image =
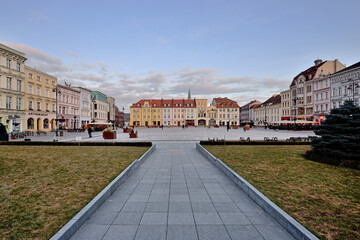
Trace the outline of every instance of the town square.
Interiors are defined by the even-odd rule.
[[[18,0],[1,3],[2,19],[0,25],[0,239],[101,240],[322,240],[360,240],[360,65],[359,0],[338,1],[328,0],[310,1],[220,0],[146,1],[34,1]]]

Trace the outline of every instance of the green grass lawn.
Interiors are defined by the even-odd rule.
[[[313,162],[305,159],[302,155],[306,150],[310,150],[311,146],[205,146],[205,148],[215,156],[223,161],[230,167],[249,182],[270,199],[307,228],[321,239],[360,239],[360,171],[358,170],[344,168]]]
[[[149,147],[98,146],[9,146],[0,146],[0,239],[48,239],[54,234],[133,161],[141,156]]]

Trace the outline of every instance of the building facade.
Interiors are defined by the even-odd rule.
[[[359,96],[360,88],[360,61],[338,72],[333,74],[330,76],[331,88],[331,108],[337,108],[344,103],[345,100],[353,100],[356,105],[360,107],[360,94]]]
[[[45,73],[31,67],[25,66],[25,112],[26,130],[33,132],[39,131],[43,131],[47,132],[55,130],[56,126],[56,94],[57,78],[54,76]]]
[[[246,104],[240,108],[240,124],[243,125],[249,124],[253,124],[253,120],[254,120],[251,116],[253,112],[254,107],[252,106],[261,104],[262,103],[256,100],[254,100]]]
[[[107,124],[108,122],[109,103],[107,101],[107,97],[104,93],[97,91],[91,91],[92,107],[92,111],[91,118],[93,123],[98,124]]]
[[[289,121],[291,117],[290,116],[291,111],[290,104],[291,100],[290,95],[290,89],[283,91],[280,93],[281,97],[281,107],[282,115],[281,120],[284,121]]]
[[[17,132],[21,132],[26,129],[25,112],[25,68],[24,64],[26,60],[24,53],[15,50],[4,45],[0,44],[0,123],[5,125],[8,133]]]
[[[226,98],[222,98],[218,97],[220,98],[214,98],[211,104],[211,105],[216,107],[217,111],[217,115],[216,124],[221,126],[224,125],[231,125],[229,126],[235,125],[239,125],[240,112],[240,108],[236,101]]]
[[[280,122],[281,120],[282,113],[281,108],[281,95],[279,94],[275,94],[264,102],[255,108],[255,123],[256,125],[265,126],[274,124],[276,122]]]
[[[57,97],[58,113],[57,111],[59,121],[58,122],[58,128],[63,129],[76,129],[80,128],[80,91],[77,90],[70,87],[70,85],[60,85],[58,84],[57,88],[58,90]]]
[[[207,99],[195,99],[195,103],[197,116],[195,124],[197,126],[208,126],[209,124],[209,117],[207,113],[207,108],[208,110],[207,103]]]
[[[331,106],[330,104],[331,94],[331,90],[330,86],[331,84],[330,80],[329,75],[319,75],[319,77],[315,79],[314,80],[314,120],[316,123],[320,123],[325,120],[325,115],[330,113]]]
[[[345,68],[346,67],[336,59],[333,61],[323,61],[318,59],[314,61],[315,65],[307,69],[296,76],[293,80],[290,86],[290,96],[291,100],[290,104],[291,112],[291,120],[299,120],[314,121],[314,79],[318,79],[321,75],[323,77],[332,74]]]
[[[72,89],[74,89],[80,92],[80,118],[79,123],[81,128],[84,128],[87,124],[91,123],[92,103],[91,94],[91,90],[81,87],[72,87]]]
[[[172,100],[166,99],[162,99],[162,117],[163,117],[162,121],[164,126],[172,126],[173,124],[173,98]]]

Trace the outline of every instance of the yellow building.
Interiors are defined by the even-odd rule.
[[[196,110],[197,114],[195,124],[195,126],[201,125],[199,126],[207,126],[210,124],[208,123],[209,119],[207,115],[207,99],[195,99],[196,105]]]
[[[24,111],[25,93],[25,81],[24,62],[26,61],[25,54],[8,47],[4,45],[0,44],[0,123],[5,125],[8,133],[21,132],[25,130],[25,115]]]
[[[130,125],[133,126],[161,126],[162,124],[162,115],[161,100],[141,100],[136,103],[133,104],[130,108]]]
[[[55,124],[56,114],[56,102],[55,89],[57,85],[57,78],[53,76],[40,71],[31,67],[25,66],[25,112],[26,130],[35,132],[38,131],[43,131],[48,132],[56,128]]]

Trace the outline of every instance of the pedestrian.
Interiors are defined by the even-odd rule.
[[[90,138],[92,138],[92,129],[90,125],[88,128],[89,139]]]
[[[243,131],[246,132],[246,127],[243,127]]]

